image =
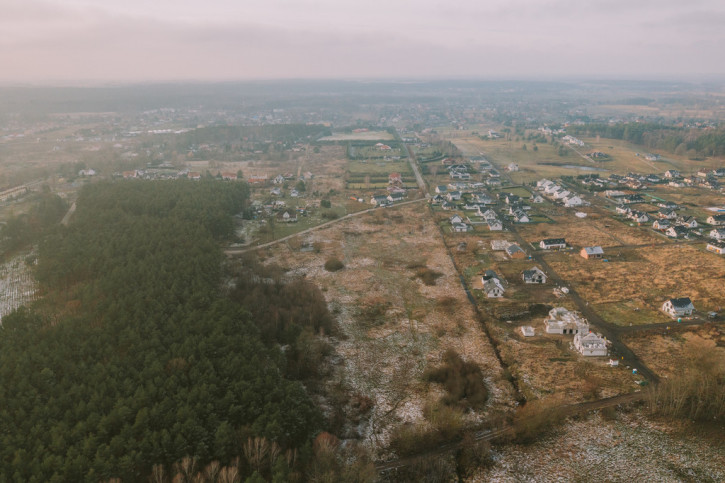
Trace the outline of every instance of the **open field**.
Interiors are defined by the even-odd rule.
[[[632,227],[602,215],[599,211],[590,207],[585,207],[579,210],[589,214],[586,218],[578,218],[573,214],[579,209],[555,209],[544,213],[556,222],[555,224],[524,224],[517,225],[517,230],[526,240],[535,245],[543,238],[565,238],[568,244],[576,249],[572,255],[578,257],[578,252],[581,247],[598,245],[605,248],[605,257],[607,247],[635,244],[641,244],[661,242],[661,238],[651,231],[644,228]]]
[[[385,141],[394,140],[394,136],[390,133],[386,131],[367,131],[363,132],[356,132],[346,133],[342,132],[338,133],[333,133],[333,135],[320,138],[319,141],[324,142],[351,141]]]
[[[717,310],[725,305],[725,292],[722,284],[725,271],[725,259],[714,254],[704,253],[689,245],[672,244],[632,249],[616,249],[608,255],[610,262],[606,263],[596,260],[586,260],[576,255],[556,254],[549,256],[548,263],[565,279],[570,281],[581,295],[591,304],[607,304],[636,299],[656,311],[667,298],[689,296],[697,309],[702,312]]]
[[[638,412],[619,413],[614,419],[598,414],[570,421],[545,438],[530,445],[508,445],[500,450],[496,449],[496,465],[486,469],[480,469],[469,481],[479,483],[492,481],[501,482],[542,481],[604,481],[623,482],[654,481],[661,482],[684,481],[723,481],[725,477],[725,447],[714,427],[709,437],[703,437],[701,430],[686,423],[654,422]]]
[[[360,425],[350,430],[377,451],[386,445],[393,429],[402,423],[422,421],[424,404],[442,395],[440,387],[423,381],[420,377],[426,368],[440,363],[442,355],[449,348],[456,350],[466,360],[474,361],[482,367],[485,380],[491,394],[490,400],[483,410],[469,413],[466,417],[469,421],[476,421],[493,412],[510,410],[515,397],[462,289],[458,277],[441,241],[439,232],[422,206],[413,205],[395,209],[379,210],[306,236],[304,240],[314,243],[320,252],[300,252],[292,242],[259,252],[270,263],[276,263],[288,271],[289,276],[306,276],[321,287],[333,313],[337,315],[343,337],[332,341],[335,352],[342,360],[333,379],[343,381],[347,393],[368,396],[372,402],[370,413]],[[333,256],[343,261],[345,268],[338,272],[327,272],[322,266]],[[429,271],[436,273],[434,285],[424,284],[418,274]]]
[[[667,377],[681,373],[684,367],[683,360],[687,360],[701,349],[715,347],[721,358],[725,356],[725,330],[721,325],[709,324],[698,327],[679,328],[674,321],[671,329],[629,334],[624,339],[626,343],[647,365],[658,373]]]

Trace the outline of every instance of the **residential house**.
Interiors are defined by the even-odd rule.
[[[544,239],[540,241],[539,245],[541,249],[551,250],[552,249],[566,249],[566,242],[564,238],[552,238],[550,239]]]
[[[446,197],[448,201],[460,201],[463,194],[459,191],[451,191],[446,194]]]
[[[712,215],[707,218],[707,223],[714,226],[725,226],[725,214],[715,214],[717,215]]]
[[[650,219],[648,215],[646,213],[638,211],[633,211],[629,214],[629,218],[635,221],[636,223],[641,224],[648,223]]]
[[[683,297],[681,298],[672,298],[664,302],[661,309],[666,313],[674,318],[685,316],[690,316],[694,310],[694,306],[689,297]]]
[[[526,254],[523,249],[516,244],[510,244],[505,250],[506,254],[513,259],[521,259],[526,258]]]
[[[295,189],[293,188],[290,192],[290,197],[299,197],[299,192]]]
[[[497,216],[496,212],[492,209],[487,209],[483,212],[481,212],[480,216],[487,220],[495,219],[498,217]]]
[[[691,216],[682,216],[677,219],[676,222],[678,225],[691,229],[697,228],[698,224],[695,218]]]
[[[653,229],[662,231],[666,230],[671,227],[670,226],[670,221],[666,219],[663,219],[659,220],[655,220],[653,224]]]
[[[563,200],[566,207],[574,207],[583,205],[583,201],[580,197],[576,195],[572,195],[572,196],[565,197]]]
[[[579,254],[586,259],[599,258],[603,258],[604,254],[603,250],[601,246],[592,246],[588,247],[583,247]]]
[[[273,178],[272,183],[275,184],[283,184],[285,181],[285,177],[280,174]]]
[[[452,225],[456,223],[462,223],[463,221],[463,219],[461,215],[455,214],[449,218],[449,220]]]
[[[544,272],[537,267],[534,267],[528,270],[523,270],[522,277],[525,283],[530,284],[542,284],[546,283],[547,278]]]
[[[725,242],[717,241],[712,241],[707,244],[706,250],[710,251],[719,255],[721,255],[725,254]]]
[[[231,172],[222,172],[221,175],[223,180],[230,180],[234,181],[237,180],[237,173]]]
[[[514,218],[515,222],[520,223],[526,223],[530,222],[530,218],[528,216],[523,210],[519,209],[514,212]]]
[[[503,226],[501,221],[497,219],[489,219],[488,218],[487,223],[489,230],[494,231],[499,231],[503,230]]]
[[[672,170],[667,170],[664,174],[666,178],[670,179],[674,179],[679,177],[680,176],[680,172],[678,170],[670,169]]]
[[[510,172],[514,172],[519,171],[519,165],[513,162],[508,165],[507,164],[506,170]]]
[[[394,172],[389,175],[389,184],[402,184],[402,177],[400,173]]]
[[[591,332],[587,334],[579,333],[575,335],[573,343],[576,350],[580,352],[584,356],[607,356],[607,349],[606,340],[599,335]]]
[[[441,204],[441,208],[444,210],[448,211],[449,210],[456,209],[457,207],[458,206],[454,203],[453,203],[446,201]]]
[[[543,203],[544,201],[543,197],[539,194],[534,194],[530,199],[530,201],[533,203]]]
[[[677,204],[671,201],[663,200],[664,201],[659,201],[657,204],[658,207],[663,208],[673,209],[673,210],[678,208]]]
[[[535,336],[535,331],[533,327],[529,326],[520,326],[520,330],[523,336],[526,337],[531,337]]]
[[[483,292],[486,294],[487,298],[499,298],[503,296],[505,290],[498,278],[490,278],[483,281]]]
[[[640,195],[636,194],[629,194],[631,195],[626,195],[622,198],[622,202],[625,204],[631,204],[644,203],[645,199]]]
[[[436,185],[435,192],[438,194],[443,194],[447,193],[448,190],[446,186],[444,185],[438,185],[437,187]]]
[[[500,179],[491,177],[493,178],[487,178],[485,182],[487,186],[494,187],[498,187],[502,184]]]
[[[632,212],[631,208],[628,207],[623,205],[619,205],[616,207],[616,211],[618,214],[627,216]]]
[[[431,203],[434,204],[441,204],[443,201],[444,203],[445,198],[439,194],[437,194],[431,198]]]
[[[725,240],[725,229],[714,229],[710,231],[709,236],[715,240]]]
[[[291,210],[288,210],[277,214],[276,218],[278,222],[289,223],[297,222],[298,221],[296,212],[295,212]]]
[[[658,212],[658,217],[662,219],[666,219],[671,220],[677,218],[677,213],[674,209],[666,208],[661,208]]]
[[[371,197],[370,203],[374,206],[383,206],[387,205],[388,201],[387,196],[385,195],[375,195]]]
[[[549,316],[544,320],[545,332],[552,334],[572,334],[587,333],[589,329],[589,324],[578,312],[570,311],[563,307],[555,307],[549,311]]]
[[[469,225],[465,223],[454,223],[452,226],[453,231],[457,233],[467,232],[472,230],[472,226]]]
[[[387,200],[392,203],[397,202],[404,201],[405,197],[406,196],[404,192],[392,192],[387,196]]]
[[[671,226],[671,227],[667,229],[665,233],[668,237],[675,238],[685,237],[688,235],[688,231],[685,227],[681,226]]]

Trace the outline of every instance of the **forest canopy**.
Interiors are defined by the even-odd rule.
[[[301,383],[285,378],[286,361],[274,334],[258,326],[243,305],[221,295],[222,259],[218,241],[232,234],[232,215],[245,210],[249,191],[245,184],[210,180],[149,182],[138,180],[95,183],[82,188],[73,221],[68,227],[58,225],[40,244],[37,276],[45,299],[31,310],[23,308],[5,317],[0,332],[0,473],[15,481],[98,481],[120,476],[124,481],[146,480],[154,464],[169,466],[190,454],[202,465],[214,460],[227,464],[239,454],[242,440],[260,436],[285,448],[297,448],[310,441],[319,426],[321,418]],[[328,313],[318,312],[323,324],[329,324]]]

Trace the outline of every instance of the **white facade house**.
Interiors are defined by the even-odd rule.
[[[706,249],[711,252],[721,255],[725,254],[725,242],[724,242],[713,241],[708,243]]]
[[[725,240],[725,229],[714,229],[710,231],[709,236],[711,238],[715,240]]]
[[[673,298],[666,301],[662,306],[662,311],[674,318],[693,315],[694,307],[689,297],[683,297],[681,298]]]
[[[503,230],[503,226],[501,221],[497,219],[488,219],[487,222],[489,230],[494,231],[499,231]]]
[[[521,332],[524,337],[531,337],[535,336],[535,331],[533,327],[529,326],[521,326],[520,329]]]
[[[571,196],[569,196],[563,199],[565,207],[572,207],[579,206],[583,205],[583,201],[579,196],[575,195]]]
[[[539,245],[541,249],[562,249],[566,248],[566,243],[565,239],[561,238],[554,238],[550,239],[545,239],[540,241]]]
[[[544,321],[546,332],[552,334],[576,334],[588,332],[589,328],[588,322],[578,313],[567,309],[563,307],[555,307],[549,311],[549,315]]]
[[[489,278],[483,281],[483,291],[488,298],[499,298],[503,296],[505,290],[503,286],[498,278]]]
[[[607,349],[606,340],[597,334],[591,333],[585,334],[579,333],[574,336],[574,347],[584,356],[607,356]]]
[[[546,283],[547,278],[545,274],[542,270],[537,267],[534,267],[528,270],[523,270],[522,277],[525,283],[530,284],[542,284]]]

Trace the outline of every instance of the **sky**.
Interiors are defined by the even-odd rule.
[[[632,79],[705,80],[725,78],[725,1],[717,0],[327,0],[0,0],[0,82],[23,83],[214,81],[274,79],[382,79],[443,78],[518,79]]]

